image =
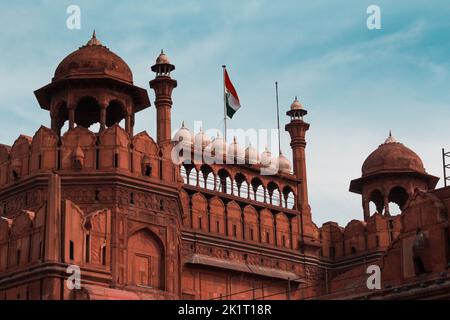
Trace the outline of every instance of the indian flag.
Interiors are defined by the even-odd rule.
[[[227,71],[224,68],[224,78],[225,98],[226,110],[227,116],[231,119],[237,110],[241,107],[240,103],[239,98],[235,89],[229,78]]]

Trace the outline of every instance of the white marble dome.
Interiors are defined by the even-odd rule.
[[[245,151],[237,142],[236,137],[234,137],[233,141],[228,147],[228,155],[234,158],[241,159],[243,159],[245,156]]]
[[[221,137],[220,137],[219,133],[218,133],[216,138],[213,140],[212,145],[212,151],[213,151],[215,155],[220,154],[225,155],[227,150],[227,145],[223,138]]]
[[[172,139],[172,141],[177,142],[181,142],[187,144],[192,144],[194,139],[193,136],[193,135],[190,130],[186,127],[185,126],[183,121],[181,128],[176,132],[176,133]]]
[[[278,158],[278,168],[281,173],[291,173],[291,164],[289,160],[280,152],[280,154]]]
[[[261,153],[260,160],[261,164],[265,166],[269,166],[271,165],[273,160],[271,151],[266,147],[264,152]]]
[[[248,147],[245,150],[245,155],[246,163],[251,164],[255,164],[259,162],[259,156],[257,151],[253,146],[252,148],[251,142]]]
[[[200,149],[200,145],[202,149],[204,149],[209,145],[211,144],[211,138],[204,133],[203,129],[199,129],[201,130],[195,135],[194,142],[196,148]]]

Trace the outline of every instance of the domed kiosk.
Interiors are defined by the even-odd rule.
[[[50,111],[52,130],[59,134],[65,122],[69,120],[69,130],[77,125],[88,128],[95,123],[100,123],[100,131],[125,119],[126,131],[132,135],[134,120],[134,114],[150,106],[147,90],[133,85],[133,74],[125,61],[106,47],[98,40],[94,31],[92,37],[86,44],[70,54],[59,63],[51,83],[35,91],[35,95],[41,107]]]
[[[389,137],[375,150],[370,154],[364,162],[362,168],[362,177],[351,181],[350,186],[350,191],[362,195],[365,221],[370,216],[369,207],[370,202],[374,202],[377,212],[389,215],[389,203],[392,202],[397,204],[402,210],[409,197],[417,187],[424,190],[433,189],[440,178],[427,174],[421,159],[416,153],[398,141],[389,132]]]

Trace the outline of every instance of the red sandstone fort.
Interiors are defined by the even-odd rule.
[[[211,147],[229,157],[245,157],[244,164],[212,164],[186,162],[177,166],[170,157],[174,144],[171,138],[172,91],[178,84],[170,75],[175,68],[163,52],[151,68],[157,76],[149,82],[156,95],[156,141],[145,132],[133,132],[136,113],[150,106],[147,90],[133,85],[132,72],[125,62],[101,43],[94,35],[88,43],[66,57],[58,66],[50,83],[34,92],[39,105],[50,113],[51,128],[41,126],[32,137],[20,135],[12,146],[0,145],[0,299],[371,299],[450,298],[450,243],[448,210],[450,202],[450,187],[435,189],[438,178],[427,173],[419,156],[391,136],[370,154],[363,164],[361,177],[350,182],[350,191],[361,195],[363,221],[352,220],[344,228],[331,221],[319,227],[314,224],[308,200],[306,153],[306,133],[310,125],[304,121],[305,109],[296,99],[287,112],[290,120],[285,128],[291,136],[292,164],[285,156],[273,157],[267,150],[259,157],[254,147],[243,149],[235,142],[228,144],[220,138],[211,141],[203,131],[194,136],[184,125],[178,132],[185,144],[199,143],[204,148]],[[80,266],[81,287],[70,290],[67,285],[68,275],[67,266]],[[372,265],[380,266],[381,287],[369,290],[367,268]],[[260,169],[267,160],[276,162],[280,171],[274,175],[260,175]],[[394,216],[389,211],[390,202],[399,205],[401,213]],[[99,123],[98,133],[88,129],[93,123]]]

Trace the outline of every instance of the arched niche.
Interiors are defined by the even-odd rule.
[[[133,172],[138,173],[144,176],[151,177],[159,177],[159,162],[158,157],[159,149],[155,142],[147,133],[148,132],[143,131],[132,138],[131,142],[132,150],[132,166]]]
[[[242,239],[242,221],[241,208],[236,202],[232,201],[227,204],[228,222],[228,235],[232,238],[240,240]]]
[[[128,283],[132,285],[155,288],[155,289],[164,290],[165,284],[165,274],[164,247],[160,239],[151,231],[145,228],[137,231],[128,238],[128,243],[127,247],[128,255]]]
[[[249,205],[244,208],[244,217],[245,235],[245,239],[248,240],[258,242],[260,241],[259,237],[258,222],[258,214],[256,210],[253,206]]]
[[[277,234],[277,245],[281,247],[289,248],[291,244],[290,233],[290,227],[289,220],[285,214],[281,212],[277,213],[275,218],[276,222]]]
[[[82,169],[95,169],[97,160],[96,151],[96,141],[97,139],[94,133],[83,127],[77,127],[70,130],[65,133],[62,138],[60,164],[62,169],[76,169],[75,165],[78,157],[83,157],[83,165]]]
[[[10,160],[11,162],[10,167],[10,171],[12,181],[19,179],[24,175],[28,174],[29,170],[29,163],[30,149],[32,138],[24,135],[20,135],[16,140],[11,148],[10,155]]]
[[[274,244],[274,221],[272,213],[268,210],[267,209],[263,209],[260,213],[261,229],[261,242],[268,244]]]
[[[198,230],[207,231],[207,216],[206,212],[207,208],[207,201],[205,197],[200,193],[197,193],[192,196],[192,224],[193,228]]]
[[[221,199],[217,197],[213,197],[210,201],[210,208],[211,232],[220,234],[225,235],[225,206]]]
[[[31,151],[30,168],[31,170],[50,169],[56,169],[57,163],[57,146],[59,138],[54,131],[48,128],[41,126],[38,130],[33,137],[31,145]]]

